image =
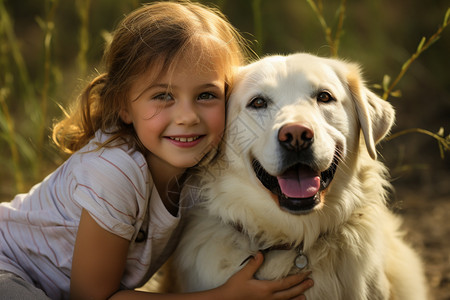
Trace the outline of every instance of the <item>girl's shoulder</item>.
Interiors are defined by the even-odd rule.
[[[143,179],[147,182],[148,178],[148,168],[147,163],[143,154],[137,150],[131,147],[126,142],[116,141],[106,146],[101,146],[112,135],[98,131],[93,139],[84,147],[72,155],[71,159],[74,166],[73,171],[91,177],[97,175],[103,177],[106,175],[113,175],[117,176],[121,174],[126,177],[135,180]]]
[[[102,220],[98,224],[110,232],[130,240],[136,230],[135,225],[138,220],[142,219],[147,211],[153,185],[147,165],[143,154],[131,148],[125,143],[120,143],[102,147],[97,146],[109,137],[99,132],[87,145],[72,155],[67,162],[64,172],[70,180],[71,192],[71,200],[75,202],[77,207],[81,207],[86,210],[97,220]]]
[[[152,189],[152,180],[143,154],[136,150],[130,148],[127,144],[123,143],[106,147],[98,147],[98,143],[102,143],[106,137],[99,133],[91,140],[89,144],[72,155],[67,163],[67,171],[71,173],[71,185],[74,186],[73,198],[81,207],[85,208],[92,214],[103,220],[111,214],[112,218],[109,223],[113,228],[117,219],[130,225],[140,212],[144,212]]]

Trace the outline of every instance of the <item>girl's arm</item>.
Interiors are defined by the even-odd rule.
[[[208,300],[212,299],[217,300],[249,300],[253,299],[257,300],[272,299],[291,299],[298,300],[307,298],[302,294],[312,286],[314,282],[306,277],[311,273],[303,273],[287,277],[283,279],[272,281],[267,281],[254,279],[254,275],[263,262],[263,254],[259,253],[256,257],[250,260],[244,268],[229,279],[224,285],[214,289],[201,292],[182,294],[152,294],[143,292],[131,291],[121,291],[115,294],[111,299],[118,300],[123,299],[156,300]]]
[[[263,262],[263,256],[260,252],[255,258],[250,260],[244,268],[233,276],[223,285],[215,289],[202,292],[186,294],[156,294],[127,290],[119,291],[120,283],[125,267],[129,241],[113,234],[100,227],[87,211],[83,209],[80,221],[73,258],[70,291],[72,299],[113,299],[117,300],[124,299],[149,299],[160,300],[179,299],[190,300],[213,299],[217,300],[226,299],[242,299],[246,300],[257,299],[305,299],[299,296],[312,286],[312,280],[305,278],[310,274],[304,274],[293,275],[280,280],[270,281],[254,280],[254,275]]]
[[[120,283],[125,267],[126,259],[129,245],[129,241],[105,230],[101,227],[97,223],[85,209],[83,209],[80,220],[74,251],[72,265],[70,289],[70,293],[71,299],[106,299],[113,295],[120,287]]]

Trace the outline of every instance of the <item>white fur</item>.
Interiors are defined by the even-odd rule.
[[[175,274],[182,285],[183,292],[209,289],[220,285],[241,268],[241,263],[259,250],[278,244],[303,242],[315,286],[306,292],[307,299],[426,299],[425,281],[419,257],[404,242],[399,231],[400,220],[386,208],[386,190],[389,186],[386,169],[376,158],[375,144],[387,134],[394,120],[394,111],[390,104],[382,100],[366,89],[361,79],[358,67],[346,62],[303,54],[268,57],[242,68],[229,102],[226,135],[219,157],[202,173],[201,196],[206,200],[192,210],[181,241],[174,257]],[[292,214],[281,209],[273,195],[258,180],[251,165],[251,159],[256,158],[270,174],[278,174],[283,166],[277,134],[282,125],[292,122],[306,124],[314,130],[314,142],[311,147],[314,154],[314,168],[324,170],[330,166],[337,146],[342,156],[336,174],[319,205],[307,214]],[[293,266],[296,250],[274,250],[266,254],[264,263],[256,276],[262,279],[276,279],[299,271]],[[246,105],[257,95],[271,100],[267,110],[250,110]],[[330,91],[336,100],[329,103],[318,103],[314,95],[324,89]],[[240,224],[243,230],[239,231],[231,224]]]

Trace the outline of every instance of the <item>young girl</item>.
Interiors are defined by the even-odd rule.
[[[187,169],[207,162],[210,153],[221,139],[225,121],[225,102],[233,82],[232,70],[242,63],[242,39],[220,13],[198,4],[163,2],[144,6],[126,17],[115,32],[112,42],[105,56],[106,73],[94,79],[82,93],[78,106],[63,120],[54,127],[53,138],[60,148],[72,154],[68,160],[27,194],[18,194],[12,202],[0,204],[0,294],[2,299],[104,299],[218,299],[303,299],[302,293],[311,286],[312,280],[305,280],[307,274],[294,275],[278,281],[260,281],[252,278],[264,259],[260,253],[221,287],[205,292],[182,295],[168,295],[139,292],[134,289],[144,284],[157,270],[172,252],[176,244],[180,218],[184,211],[175,182],[180,183]]]

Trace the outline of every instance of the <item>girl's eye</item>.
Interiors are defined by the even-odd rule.
[[[261,97],[254,97],[247,106],[248,107],[254,108],[257,109],[267,108],[268,103],[266,102],[268,101]]]
[[[335,100],[331,94],[329,92],[325,91],[321,92],[317,95],[317,101],[325,103]]]
[[[173,100],[173,98],[170,94],[164,93],[160,94],[159,94],[153,97],[152,99],[157,100],[166,101]]]
[[[211,93],[207,92],[203,92],[205,93],[201,93],[198,97],[199,100],[210,100],[216,98],[216,96]]]

